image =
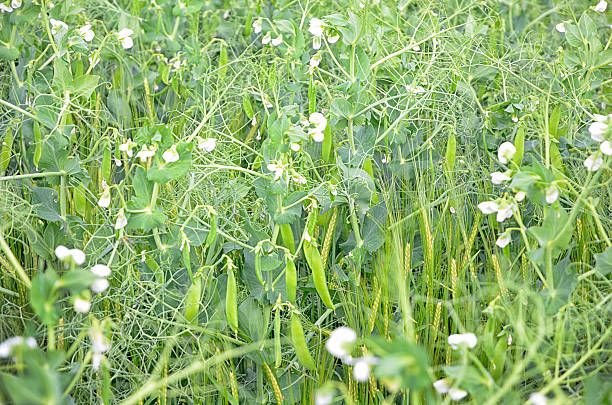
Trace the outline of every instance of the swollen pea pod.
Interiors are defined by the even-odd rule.
[[[228,323],[236,333],[238,329],[238,321],[237,298],[237,289],[236,280],[233,269],[230,265],[228,272],[226,291],[225,310]]]
[[[367,158],[364,163],[363,166],[363,170],[367,172],[374,181],[374,175],[372,163],[372,159],[371,158]],[[376,190],[373,190],[372,198],[372,202],[373,204],[377,204],[379,200],[378,197]]]
[[[82,217],[86,217],[87,213],[87,207],[88,205],[86,197],[86,189],[82,184],[72,189],[72,198],[76,212]]]
[[[512,159],[513,162],[520,166],[522,162],[524,154],[525,133],[525,129],[521,126],[517,131],[514,141],[514,145],[516,149],[516,151]]]
[[[111,151],[109,146],[108,143],[104,149],[102,162],[101,167],[101,174],[103,179],[109,184],[111,183]]]
[[[301,364],[308,369],[314,371],[316,368],[315,362],[313,358],[308,349],[302,325],[300,321],[298,316],[294,313],[291,317],[290,324],[290,335],[292,344],[296,352],[296,356]]]
[[[2,148],[0,154],[0,172],[4,173],[7,168],[11,158],[12,154],[12,147],[14,136],[14,130],[12,126],[6,130],[2,145]]]
[[[306,260],[311,270],[315,287],[324,304],[329,308],[333,310],[334,306],[328,289],[326,277],[320,253],[316,246],[313,246],[311,242],[304,241],[303,249]]]
[[[282,353],[281,348],[281,319],[280,315],[281,307],[281,296],[279,293],[275,307],[274,330],[274,341],[275,363],[275,368],[279,368],[281,364]]]
[[[35,142],[35,148],[33,158],[33,162],[36,168],[38,168],[39,161],[42,155],[42,148],[43,144],[42,140],[42,136],[39,123],[35,120],[33,123],[33,131]]]
[[[221,80],[225,78],[227,72],[228,56],[226,44],[222,41],[220,46],[219,65],[219,76]]]
[[[454,170],[455,163],[456,157],[456,138],[454,133],[452,132],[447,141],[445,156],[445,161],[447,170],[451,172]]]
[[[295,254],[295,241],[292,229],[290,224],[283,224],[279,226],[281,238],[283,246],[287,248],[292,253],[290,254]]]
[[[193,278],[192,283],[187,292],[185,304],[185,317],[187,321],[192,324],[197,324],[197,316],[199,312],[200,306],[200,300],[202,292],[202,282],[201,273],[197,272]]]
[[[243,35],[247,37],[251,35],[252,27],[252,22],[253,10],[249,9],[247,16],[245,20],[245,27],[244,25]]]
[[[243,108],[245,113],[249,119],[252,119],[255,113],[251,103],[249,95],[245,92],[242,97]]]
[[[265,286],[265,281],[264,283],[261,267],[261,260],[260,249],[256,249],[254,259],[254,264],[256,275],[258,280],[262,286]]]
[[[212,211],[210,213],[210,228],[205,241],[205,247],[208,248],[211,246],[214,241],[216,237],[217,231],[216,212]]]
[[[295,303],[297,288],[297,272],[294,261],[293,257],[290,258],[287,254],[286,256],[285,277],[286,284],[287,298],[291,303]]]
[[[332,135],[331,126],[328,124],[323,132],[324,136],[322,147],[322,159],[324,163],[329,164],[330,162],[332,147],[333,142],[332,141]]]
[[[311,77],[309,82],[308,95],[308,102],[309,100],[308,108],[309,114],[313,114],[316,110],[316,85],[311,75]]]

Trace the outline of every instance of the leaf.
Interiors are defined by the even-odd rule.
[[[33,193],[32,198],[32,203],[34,207],[36,216],[42,219],[50,221],[63,221],[63,220],[59,213],[58,192],[54,189],[46,187],[37,187],[30,185],[28,186]]]
[[[89,98],[97,86],[99,81],[99,77],[95,75],[88,74],[77,77],[70,85],[69,89],[73,96],[82,96],[86,98]]]
[[[351,104],[348,100],[337,98],[332,101],[331,106],[331,112],[340,118],[345,118],[347,119],[352,115]]]
[[[384,203],[380,203],[377,205],[372,207],[367,214],[363,223],[362,230],[363,247],[368,251],[372,253],[379,249],[384,244],[386,231],[385,226],[387,218],[387,210]]]
[[[565,38],[569,45],[576,48],[580,48],[584,46],[583,40],[582,40],[580,32],[578,29],[578,27],[572,24],[565,24],[565,28],[566,30],[565,34]]]
[[[595,254],[596,265],[595,268],[602,276],[606,276],[612,272],[612,247],[608,247],[603,253]]]
[[[355,73],[357,78],[362,81],[366,82],[371,74],[370,68],[370,64],[368,56],[364,50],[360,47],[357,47],[355,54]]]
[[[166,215],[158,208],[151,210],[150,206],[152,195],[153,184],[147,180],[147,176],[144,169],[140,167],[136,171],[133,180],[135,194],[131,198],[127,205],[128,209],[132,211],[144,211],[142,212],[131,212],[128,219],[128,229],[142,229],[147,232],[165,223],[167,219]]]
[[[156,164],[147,171],[147,178],[155,182],[163,184],[181,177],[188,173],[191,167],[192,152],[191,151],[192,143],[179,143],[176,148],[177,152],[179,155],[179,161],[168,163],[163,162],[163,159],[156,160]],[[164,151],[158,151],[158,154],[163,154]]]
[[[18,59],[18,58],[20,54],[18,49],[14,47],[0,46],[0,58],[1,60],[10,61]]]
[[[294,204],[291,208],[286,208],[307,195],[307,193],[302,191],[295,191],[285,198],[282,199],[282,207],[278,207],[278,200],[275,195],[271,196],[267,199],[269,212],[273,217],[274,222],[280,225],[293,223],[301,214],[302,208],[302,204]]]
[[[570,297],[578,283],[578,279],[575,267],[569,263],[569,254],[561,261],[553,266],[553,282],[551,288],[540,292],[544,299],[545,308],[548,315],[553,315],[557,313],[559,309],[566,305],[569,301]]]
[[[560,246],[567,246],[571,240],[572,236],[572,232],[561,232],[569,218],[566,212],[561,208],[558,210],[550,209],[546,215],[544,220],[541,226],[534,226],[529,228],[528,230],[537,240],[541,247],[545,247],[551,243],[553,247]]]
[[[424,350],[418,345],[403,341],[398,339],[391,342],[378,338],[370,340],[370,345],[374,354],[379,357],[379,361],[374,370],[374,376],[388,387],[395,387],[394,390],[401,389],[419,390],[431,383],[428,372],[429,360]]]
[[[48,269],[46,272],[37,274],[32,281],[32,286],[30,292],[30,299],[31,305],[37,315],[44,324],[49,325],[56,325],[59,319],[59,311],[55,303],[56,297],[56,291],[53,287],[58,279],[57,275],[53,269]]]

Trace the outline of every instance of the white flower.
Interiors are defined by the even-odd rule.
[[[546,188],[545,193],[545,198],[547,203],[550,204],[554,203],[557,199],[559,195],[559,191],[557,187],[555,185],[551,185]]]
[[[477,206],[483,214],[487,215],[488,214],[496,213],[498,211],[499,207],[499,206],[496,202],[492,201],[486,201],[481,203]]]
[[[370,365],[368,361],[364,359],[358,359],[353,367],[353,375],[356,381],[360,382],[364,382],[368,381],[370,373]]]
[[[327,39],[330,44],[334,44],[335,43],[339,40],[340,36],[338,33],[336,33],[332,35],[327,34]]]
[[[273,108],[273,104],[266,98],[263,98],[262,102],[263,102],[264,107],[268,109],[271,108]]]
[[[561,22],[557,24],[556,24],[555,28],[558,32],[563,33],[565,33],[565,29],[564,24],[565,23]]]
[[[266,45],[267,44],[272,40],[270,32],[267,32],[262,39],[262,44]]]
[[[311,57],[309,64],[311,68],[318,67],[322,59],[320,54],[318,53]]]
[[[199,149],[205,152],[211,152],[215,149],[217,141],[217,139],[215,138],[208,138],[201,140],[198,145]]]
[[[87,42],[91,42],[93,39],[95,35],[92,29],[91,28],[91,24],[86,24],[76,30],[81,37]]]
[[[535,392],[530,395],[528,402],[533,405],[546,405],[548,401],[547,397],[539,392]]]
[[[494,172],[490,174],[492,183],[498,185],[502,184],[504,182],[511,180],[509,176],[504,173],[498,172]]]
[[[282,34],[278,36],[278,37],[271,40],[271,44],[273,47],[277,47],[278,46],[282,43],[283,39]]]
[[[504,201],[500,204],[498,211],[497,212],[496,219],[498,222],[502,222],[509,218],[511,218],[516,209],[516,205],[512,202],[508,202]]]
[[[121,29],[117,34],[117,37],[120,43],[124,49],[130,49],[133,45],[133,40],[130,36],[134,34],[134,31],[128,28],[123,28],[125,29]]]
[[[274,181],[278,180],[284,175],[285,171],[284,165],[272,162],[267,165],[267,169],[273,172],[274,172]]]
[[[327,341],[325,347],[332,356],[339,358],[344,361],[350,358],[350,351],[352,344],[356,341],[357,337],[355,331],[350,328],[342,325],[334,330]]]
[[[315,130],[319,132],[320,132],[324,131],[327,125],[327,119],[320,113],[316,113],[311,114],[309,118],[309,122],[310,124],[315,126]]]
[[[263,26],[262,25],[262,20],[263,19],[259,18],[253,22],[252,25],[253,30],[255,34],[259,34],[262,30]]]
[[[463,390],[456,388],[450,388],[448,392],[449,397],[454,401],[458,401],[462,399],[467,396],[467,392]]]
[[[99,277],[107,277],[111,274],[111,270],[109,266],[102,264],[96,264],[90,269],[93,274]]]
[[[515,198],[517,202],[523,201],[526,195],[526,193],[522,191],[520,191],[516,193]]]
[[[62,31],[66,30],[67,31],[68,30],[68,26],[64,22],[50,18],[49,21],[51,25],[51,31],[53,35],[55,35]]]
[[[596,154],[591,154],[584,162],[584,166],[588,169],[586,170],[594,172],[596,171],[601,167],[603,163],[603,159],[599,156]]]
[[[146,162],[148,158],[155,156],[156,151],[154,147],[148,148],[145,144],[140,151],[136,154],[136,157],[140,158],[141,162]]]
[[[109,281],[105,278],[99,278],[94,280],[91,286],[91,290],[95,293],[101,293],[105,291],[109,286]]]
[[[176,145],[172,145],[171,147],[162,154],[162,157],[166,163],[170,163],[178,161],[181,158],[176,150]]]
[[[132,157],[133,153],[132,148],[137,145],[130,139],[127,140],[127,141],[119,145],[119,148],[118,146],[119,151],[126,152],[128,156],[128,157]]]
[[[3,3],[0,3],[0,11],[2,12],[11,13],[13,10],[14,9],[9,6],[7,6]]]
[[[412,51],[413,50],[417,52],[419,52],[421,49],[419,45],[416,45],[412,47]]]
[[[453,334],[448,337],[448,343],[453,350],[457,350],[461,346],[465,346],[469,348],[475,347],[477,343],[477,338],[475,334],[471,333],[466,333],[462,334]]]
[[[78,266],[84,263],[86,258],[84,252],[78,249],[69,249],[62,245],[56,246],[55,253],[57,258],[63,261],[68,259],[72,259]]]
[[[95,325],[89,331],[89,337],[91,341],[93,354],[92,363],[94,370],[98,369],[102,359],[104,353],[110,349],[110,345],[107,338],[104,334],[104,332],[100,325],[96,321]]]
[[[589,127],[589,131],[592,139],[597,142],[602,142],[605,140],[603,135],[607,132],[608,128],[608,125],[604,122],[593,122]]]
[[[15,9],[20,8],[22,4],[22,0],[12,0],[11,5],[13,9]]]
[[[96,371],[98,370],[101,363],[101,361],[103,358],[103,354],[99,353],[94,353],[92,357],[92,366],[95,372]]]
[[[103,208],[105,208],[109,207],[111,201],[110,188],[106,187],[103,192],[99,200],[98,201],[98,205]]]
[[[594,5],[593,11],[601,13],[605,12],[607,8],[607,3],[605,0],[601,0],[595,7]]]
[[[406,90],[411,93],[418,94],[422,94],[426,92],[426,90],[421,86],[417,86],[415,87],[411,85],[406,85]]]
[[[6,358],[10,356],[13,347],[21,345],[25,343],[29,347],[32,349],[36,348],[37,346],[36,340],[32,337],[29,337],[25,339],[21,336],[15,336],[10,338],[9,338],[4,341],[0,344],[0,358]]]
[[[315,398],[315,405],[328,405],[332,403],[333,398],[332,394],[328,393],[316,393]]]
[[[85,300],[80,298],[76,298],[74,301],[74,310],[79,313],[86,313],[90,310],[91,304],[90,300]]]
[[[322,41],[321,37],[316,36],[314,37],[313,38],[313,49],[318,50],[321,48]]]
[[[516,148],[515,147],[512,143],[508,142],[503,142],[500,146],[498,150],[498,157],[499,161],[503,164],[507,164],[513,157],[516,152]]]
[[[92,55],[88,57],[88,60],[92,69],[100,62],[100,57],[96,54],[92,54]]]
[[[323,132],[320,132],[310,128],[309,133],[313,138],[314,141],[317,142],[321,142],[324,140],[324,136]]]
[[[326,24],[323,20],[316,18],[311,18],[309,23],[309,27],[308,32],[315,36],[316,37],[320,37],[323,35]]]
[[[122,208],[121,208],[117,216],[116,222],[114,227],[116,231],[117,230],[124,228],[128,223],[127,219],[124,213],[124,209]]]
[[[600,149],[602,153],[608,156],[612,155],[612,143],[609,141],[605,141],[600,144]]]
[[[300,146],[298,143],[290,143],[290,149],[295,152],[299,151],[301,147]]]
[[[512,231],[508,230],[500,234],[500,235],[496,241],[496,245],[501,248],[503,248],[507,246],[511,241],[511,232]]]
[[[446,379],[442,379],[435,381],[433,384],[433,386],[437,392],[441,394],[445,394],[449,392],[450,387],[447,382]]]

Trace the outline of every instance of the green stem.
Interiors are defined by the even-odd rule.
[[[19,112],[24,115],[39,122],[39,123],[43,124],[43,122],[37,117],[33,114],[11,103],[0,98],[0,104]]]
[[[60,216],[65,220],[67,215],[67,211],[66,207],[67,199],[66,189],[67,189],[66,181],[66,177],[64,174],[60,179]]]
[[[57,172],[49,172],[35,173],[25,174],[10,176],[4,176],[0,177],[0,181],[16,180],[20,179],[35,178],[47,177],[56,176],[65,176],[67,172],[61,171]]]
[[[31,283],[30,279],[21,265],[15,256],[4,238],[2,231],[0,231],[0,248],[3,250],[9,261],[12,265],[17,273],[17,274],[24,284],[30,289],[31,287]]]
[[[360,234],[358,220],[355,211],[354,202],[353,200],[349,198],[350,217],[352,229],[353,229],[357,248],[361,248],[363,244],[363,242]]]

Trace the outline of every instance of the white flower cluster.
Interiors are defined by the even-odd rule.
[[[14,336],[0,343],[0,358],[8,358],[11,354],[13,347],[18,346],[25,344],[30,348],[33,349],[37,347],[37,342],[33,337],[29,337],[25,338],[21,336]]]
[[[270,45],[273,47],[277,47],[281,45],[283,41],[283,36],[281,33],[274,38],[272,38],[272,32],[267,32],[263,37],[261,41],[263,45]],[[259,18],[252,23],[253,33],[257,34],[261,33],[263,28],[263,22],[262,18]]]
[[[588,171],[597,171],[602,166],[603,162],[602,154],[606,156],[612,155],[612,113],[606,116],[597,114],[594,114],[594,122],[589,127],[589,132],[591,137],[594,141],[599,143],[599,151],[593,153],[583,162]]]
[[[378,357],[371,356],[366,356],[354,359],[350,354],[357,338],[355,331],[346,326],[342,326],[333,330],[325,346],[328,352],[333,356],[340,359],[344,364],[353,366],[353,376],[357,382],[365,382],[369,380],[371,365],[376,365],[379,361]]]
[[[93,351],[92,363],[93,369],[97,371],[99,367],[104,354],[106,352],[110,349],[110,344],[107,337],[105,336],[103,327],[96,320],[93,325],[89,331],[89,337],[91,341],[92,345],[92,353]]]
[[[433,386],[436,391],[441,394],[448,394],[451,400],[458,401],[466,397],[468,393],[461,389],[452,386],[448,379],[441,379],[434,382]],[[478,340],[475,334],[471,333],[465,333],[461,334],[453,334],[448,336],[447,341],[453,350],[456,350],[460,348],[474,348],[476,345]]]
[[[3,3],[0,3],[0,10],[1,12],[10,13],[14,11],[15,9],[20,8],[22,4],[22,0],[12,0],[10,6]]]
[[[329,25],[326,21],[318,18],[311,18],[309,23],[309,27],[308,32],[314,36],[313,41],[313,48],[316,50],[320,49],[323,37],[325,36],[328,42],[332,44],[336,43],[340,37],[338,33],[333,29]]]

